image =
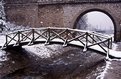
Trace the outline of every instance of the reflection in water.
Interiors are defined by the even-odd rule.
[[[104,56],[101,55],[96,53],[93,51],[88,51],[84,53],[81,51],[83,50],[77,47],[67,46],[69,47],[64,47],[60,45],[50,45],[46,46],[40,45],[34,45],[33,48],[37,49],[38,52],[38,48],[42,49],[44,50],[39,50],[39,52],[45,52],[46,49],[46,53],[51,53],[51,56],[49,57],[44,58],[38,55],[36,51],[26,50],[26,48],[24,47],[20,50],[21,49],[14,50],[16,49],[12,50],[6,51],[7,56],[9,60],[3,62],[1,63],[5,65],[4,66],[0,68],[0,77],[3,79],[95,79],[104,68],[105,67]],[[28,46],[28,48],[30,47],[32,46]]]

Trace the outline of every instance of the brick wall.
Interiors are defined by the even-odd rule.
[[[30,3],[29,2],[24,4],[20,3],[21,4],[15,3],[7,4],[6,2],[5,6],[5,10],[7,21],[9,21],[16,24],[21,25],[35,27],[42,27],[49,26],[54,27],[52,26],[63,27],[67,27],[72,28],[76,27],[77,18],[82,16],[80,16],[80,15],[89,10],[91,10],[90,11],[95,9],[96,10],[100,10],[108,13],[113,19],[115,31],[115,37],[117,40],[121,39],[121,7],[121,3],[95,3],[97,4],[91,3],[83,3],[74,4],[76,3],[66,4],[43,4],[31,3],[34,0],[30,0]],[[27,0],[22,0],[25,1],[29,1]],[[19,3],[19,0],[18,1]]]

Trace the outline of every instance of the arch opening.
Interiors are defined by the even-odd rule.
[[[108,13],[104,11],[100,10],[88,10],[90,11],[86,11],[79,15],[76,21],[74,27],[75,25],[74,29],[86,30],[91,31],[92,31],[105,34],[112,35],[110,36],[114,37],[114,41],[115,39],[115,22],[112,16]]]

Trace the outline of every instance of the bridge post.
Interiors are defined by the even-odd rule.
[[[50,36],[51,38],[50,34],[51,30],[50,32],[50,28],[47,28],[47,39],[45,43],[45,45],[48,45],[50,42]]]
[[[112,36],[110,39],[110,49],[112,49]]]
[[[85,36],[86,34],[86,42],[84,47],[83,52],[87,51],[88,43],[88,32],[86,32]]]
[[[106,60],[110,59],[109,58],[109,54],[110,44],[110,39],[108,39],[108,43],[107,52]]]
[[[20,38],[21,40],[20,36],[21,32],[19,31],[15,34],[17,34],[18,39],[14,45],[15,46],[19,46],[20,44]]]
[[[70,30],[66,29],[65,40],[63,46],[67,46],[68,42],[68,34],[69,32],[68,31]]]
[[[33,29],[31,29],[32,34],[32,38],[28,45],[34,44],[35,38],[35,34],[34,36],[35,30]]]
[[[7,44],[8,42],[7,34],[6,36],[6,44],[5,42],[6,47],[9,45]]]
[[[92,39],[92,44],[94,44],[94,40],[93,40],[95,37],[94,34],[92,34],[93,39]],[[94,32],[93,32],[94,33]]]
[[[20,31],[18,31],[17,35],[18,33],[18,40],[16,44],[20,45]]]
[[[29,44],[32,45],[30,44],[34,44],[35,39],[35,35],[34,34],[35,29],[30,30],[32,31],[32,38]]]

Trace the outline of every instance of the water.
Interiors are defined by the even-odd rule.
[[[99,54],[95,53],[93,52],[95,51],[90,51],[83,53],[81,48],[69,46],[68,47],[64,47],[60,45],[55,45],[43,46],[43,44],[41,44],[34,47],[42,47],[40,48],[44,50],[40,50],[40,52],[46,51],[47,53],[51,52],[51,57],[48,57],[44,58],[36,54],[36,52],[34,52],[34,53],[23,48],[24,49],[17,51],[19,50],[12,50],[6,51],[6,55],[8,58],[8,60],[1,62],[2,65],[4,65],[0,67],[0,77],[3,79],[96,79],[97,76],[102,72],[106,65],[104,59],[105,57]],[[45,48],[45,50],[44,49],[42,48]]]

